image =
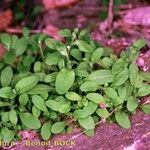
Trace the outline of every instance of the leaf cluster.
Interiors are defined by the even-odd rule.
[[[141,49],[147,42],[143,39],[139,39],[125,51],[122,52],[119,58],[114,54],[111,48],[103,47],[98,43],[92,40],[86,30],[80,31],[77,28],[72,31],[65,29],[60,31],[60,35],[65,38],[65,42],[61,42],[48,37],[47,35],[41,34],[30,35],[28,30],[24,28],[22,38],[15,35],[9,35],[5,33],[0,33],[0,42],[4,45],[7,50],[4,57],[0,62],[0,137],[3,141],[10,141],[16,138],[16,133],[21,130],[28,129],[34,129],[41,133],[41,139],[48,140],[52,134],[57,134],[69,131],[70,126],[67,122],[67,119],[70,118],[77,122],[81,127],[85,129],[88,136],[92,136],[96,125],[98,121],[104,118],[110,121],[118,122],[119,125],[125,128],[129,128],[131,124],[129,117],[130,114],[135,113],[137,108],[140,107],[145,113],[150,113],[150,105],[141,105],[139,102],[139,98],[150,94],[150,85],[148,84],[150,80],[150,73],[142,72],[140,71],[134,62],[137,58]],[[109,114],[114,111],[113,115]]]

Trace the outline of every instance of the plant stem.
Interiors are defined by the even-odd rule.
[[[42,46],[40,42],[39,46],[42,59],[44,62],[44,56]]]

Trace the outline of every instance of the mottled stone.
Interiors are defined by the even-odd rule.
[[[81,129],[76,129],[73,133],[69,134],[57,135],[53,136],[50,140],[51,142],[51,146],[25,146],[25,141],[23,141],[15,147],[14,147],[9,150],[149,150],[150,148],[150,115],[147,115],[140,111],[139,110],[136,114],[131,117],[132,123],[132,127],[129,129],[124,129],[113,123],[112,124],[108,123],[99,124],[96,129],[96,133],[94,137],[91,138],[86,136],[83,134],[81,134]],[[73,142],[69,144],[68,142],[69,146],[65,145],[66,146],[55,146],[53,142],[54,141],[65,141],[69,140]],[[32,139],[32,143],[34,141],[39,141],[40,137],[36,136]]]

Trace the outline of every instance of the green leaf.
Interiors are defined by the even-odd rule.
[[[44,84],[38,84],[29,91],[28,92],[29,96],[30,95],[43,94],[43,92],[47,92],[54,91],[54,87],[53,89],[51,86]]]
[[[143,113],[150,114],[150,104],[143,104],[145,105],[141,105],[140,108],[145,112]]]
[[[0,97],[8,99],[11,95],[12,93],[12,88],[10,87],[4,87],[0,89]]]
[[[26,55],[28,56],[24,57],[23,61],[23,65],[26,66],[30,66],[34,61],[34,57],[29,55]]]
[[[89,137],[93,137],[95,134],[95,133],[94,129],[90,130],[86,130],[85,134]]]
[[[3,62],[0,62],[0,72],[1,70],[5,65]]]
[[[41,34],[38,39],[38,42],[39,44],[49,36],[46,34]]]
[[[83,110],[86,116],[92,115],[96,110],[98,106],[99,105],[93,102],[89,102],[87,106],[83,108]]]
[[[30,30],[26,27],[23,27],[22,30],[23,36],[28,38],[30,34]]]
[[[93,114],[96,110],[98,106],[99,105],[93,102],[89,102],[87,106],[82,109],[78,109],[73,112],[73,116],[76,118],[84,118]]]
[[[54,65],[58,64],[59,60],[60,60],[61,56],[58,52],[55,52],[50,54],[46,57],[45,62],[47,65]]]
[[[129,74],[130,82],[133,87],[136,87],[138,85],[139,81],[138,68],[133,62],[131,65],[130,63],[129,70]]]
[[[85,62],[80,62],[78,66],[77,67],[78,70],[86,70],[86,71],[90,69],[89,66],[89,64],[88,63],[84,61]]]
[[[78,109],[73,112],[73,116],[76,118],[84,118],[88,116],[88,113],[87,115],[83,109]]]
[[[59,109],[60,105],[58,101],[50,99],[45,102],[46,106],[50,108],[55,111],[59,111]]]
[[[68,91],[72,86],[74,82],[75,78],[75,74],[73,70],[63,69],[57,74],[56,78],[55,87],[58,94],[64,94],[68,92]]]
[[[42,65],[40,61],[36,61],[34,64],[34,69],[33,67],[34,72],[40,72],[41,70]]]
[[[88,71],[87,70],[75,69],[75,75],[81,77],[88,77],[89,75]]]
[[[89,101],[84,97],[82,101],[79,102],[77,103],[81,103],[82,102],[82,103],[84,107],[88,106]]]
[[[12,124],[15,125],[17,124],[18,120],[17,114],[15,110],[11,110],[9,113],[9,119]]]
[[[137,52],[138,51],[146,45],[147,41],[144,39],[138,39],[137,41],[132,44],[132,47],[136,48]]]
[[[46,74],[42,72],[37,72],[39,73],[34,73],[33,75],[38,77],[39,81],[43,82],[46,75]]]
[[[42,92],[44,93],[40,93],[40,96],[45,100],[47,100],[48,96],[49,98],[49,93],[46,91]]]
[[[104,118],[108,118],[109,117],[109,113],[107,109],[104,109],[98,108],[96,112],[100,117]]]
[[[102,85],[106,83],[110,83],[113,82],[114,78],[114,77],[111,72],[111,71],[106,69],[102,69],[91,73],[87,78],[88,80],[97,82],[99,85]]]
[[[115,114],[115,118],[119,125],[124,128],[130,128],[131,126],[131,122],[130,122],[128,114],[124,112],[116,112]]]
[[[49,48],[57,50],[55,49],[57,49],[58,41],[55,40],[51,38],[47,38],[45,41],[45,43]]]
[[[38,108],[33,105],[32,109],[32,113],[34,117],[38,118],[40,116],[41,112]]]
[[[44,82],[48,83],[53,82],[56,80],[57,72],[54,72],[45,76]]]
[[[11,86],[14,88],[17,82],[22,79],[32,74],[30,72],[26,72],[24,73],[19,73],[15,75],[14,76],[11,83]]]
[[[93,81],[88,81],[84,82],[80,87],[80,90],[86,92],[91,91],[95,91],[99,89],[99,84],[97,82]]]
[[[112,102],[115,107],[119,105],[124,103],[125,99],[123,99],[119,97],[117,98],[112,100]]]
[[[51,110],[49,112],[49,118],[52,119],[57,119],[58,116],[57,113]]]
[[[11,46],[12,40],[10,35],[6,34],[7,33],[2,33],[0,36],[0,37],[2,44],[5,44],[3,45],[7,46],[8,50]]]
[[[65,94],[66,98],[72,101],[78,101],[82,99],[81,96],[74,92],[69,92]]]
[[[16,55],[15,57],[15,52],[13,51],[7,51],[4,56],[4,62],[7,64],[12,64],[15,59]]]
[[[140,71],[139,74],[142,79],[142,80],[146,81],[150,81],[150,72],[146,72]]]
[[[11,39],[12,37],[12,44],[11,48],[14,49],[15,48],[15,44],[18,40],[19,39],[17,35],[12,35]]]
[[[109,98],[116,99],[118,98],[118,95],[116,91],[112,88],[108,87],[107,89],[106,87],[105,93]]]
[[[98,64],[104,68],[109,69],[111,66],[112,68],[113,63],[114,65],[114,60],[112,58],[108,57],[104,57],[103,59],[98,62]]]
[[[1,114],[1,118],[2,122],[6,123],[9,122],[9,112],[2,112]]]
[[[28,128],[31,129],[39,129],[41,126],[41,124],[38,118],[34,117],[32,114],[28,113],[20,113],[20,116],[19,114],[22,123]]]
[[[74,43],[74,45],[77,45],[80,50],[84,52],[91,53],[94,49],[90,44],[82,40],[76,40]]]
[[[52,124],[51,128],[51,132],[54,134],[56,134],[60,133],[64,130],[65,126],[65,124],[62,120],[62,122],[57,122],[53,124]]]
[[[24,93],[30,90],[36,85],[38,81],[38,77],[36,76],[30,76],[26,77],[20,80],[16,83],[15,88],[19,95],[20,94]]]
[[[112,53],[113,55],[113,49],[109,47],[104,47],[104,51],[103,56],[106,57],[111,55]]]
[[[36,107],[40,110],[46,112],[48,111],[46,105],[45,107],[45,102],[43,98],[41,96],[37,95],[33,95],[32,97],[32,101],[35,106]]]
[[[130,96],[127,101],[127,109],[132,112],[133,111],[138,107],[138,102],[136,98],[132,96]]]
[[[117,74],[121,72],[124,68],[125,64],[125,60],[122,58],[119,59],[113,64],[112,69],[112,74]]]
[[[9,66],[5,67],[1,72],[1,83],[2,87],[6,86],[10,86],[9,85],[12,80],[13,76],[13,71],[11,67]]]
[[[91,56],[91,62],[93,63],[97,63],[100,59],[103,54],[104,50],[103,48],[96,48],[98,49],[94,50]]]
[[[74,49],[76,48],[72,49],[71,50],[70,52],[71,56],[72,56],[77,60],[81,61],[82,57],[82,52],[78,49]]]
[[[29,97],[27,93],[24,93],[19,96],[19,101],[20,105],[25,106],[27,103],[29,99]]]
[[[71,31],[68,29],[65,29],[61,30],[57,33],[60,35],[64,37],[71,37]]]
[[[71,108],[70,104],[64,104],[60,105],[58,112],[59,111],[61,113],[68,113],[71,109]]]
[[[21,55],[26,51],[28,44],[28,42],[25,37],[20,38],[15,44],[14,47],[16,54],[16,56],[20,56]]]
[[[81,126],[82,127],[87,130],[91,130],[95,128],[95,124],[93,118],[90,116],[88,116],[88,117],[80,119],[78,119],[78,121]]]
[[[4,143],[5,142],[9,142],[13,140],[15,135],[15,132],[11,130],[6,127],[3,127],[1,131]]]
[[[65,66],[65,62],[64,58],[61,58],[58,63],[59,70],[63,69]]]
[[[87,99],[89,99],[89,100],[99,104],[100,103],[104,103],[106,101],[102,95],[97,93],[90,93],[86,95]]]
[[[44,123],[41,129],[41,135],[42,139],[47,141],[49,139],[51,135],[51,123],[47,122],[45,123]]]
[[[125,86],[122,86],[118,87],[118,95],[123,99],[125,99],[127,96],[127,91]]]
[[[0,107],[3,107],[12,106],[12,104],[8,102],[0,102]]]
[[[132,95],[133,89],[132,85],[130,83],[126,83],[125,85],[126,91],[126,99],[130,96]]]
[[[136,95],[137,96],[141,97],[144,96],[149,95],[150,93],[150,85],[146,85],[148,86],[141,87],[138,91]]]
[[[115,76],[114,81],[112,84],[114,86],[119,86],[125,83],[125,82],[129,77],[129,71],[126,67],[125,69]]]

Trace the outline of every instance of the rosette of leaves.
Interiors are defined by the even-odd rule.
[[[7,50],[4,57],[0,62],[0,123],[1,127],[0,132],[0,139],[6,141],[10,141],[17,138],[17,132],[21,130],[36,130],[40,132],[42,139],[47,140],[54,134],[64,133],[70,129],[67,128],[71,125],[67,123],[67,118],[71,118],[78,123],[81,127],[85,129],[88,136],[93,136],[96,124],[103,118],[113,121],[118,122],[119,125],[125,128],[129,128],[131,125],[129,114],[135,113],[136,109],[140,108],[146,113],[150,113],[150,105],[148,104],[143,105],[139,103],[139,98],[150,94],[149,73],[141,72],[134,63],[141,49],[147,42],[143,39],[139,39],[125,51],[122,52],[119,58],[113,54],[113,50],[107,47],[103,47],[98,43],[92,40],[89,35],[85,30],[81,31],[75,29],[72,31],[65,29],[60,31],[60,35],[65,38],[65,42],[58,41],[48,37],[47,35],[41,34],[30,35],[28,30],[24,27],[22,38],[15,35],[9,35],[5,33],[0,33],[0,43],[4,45]]]

